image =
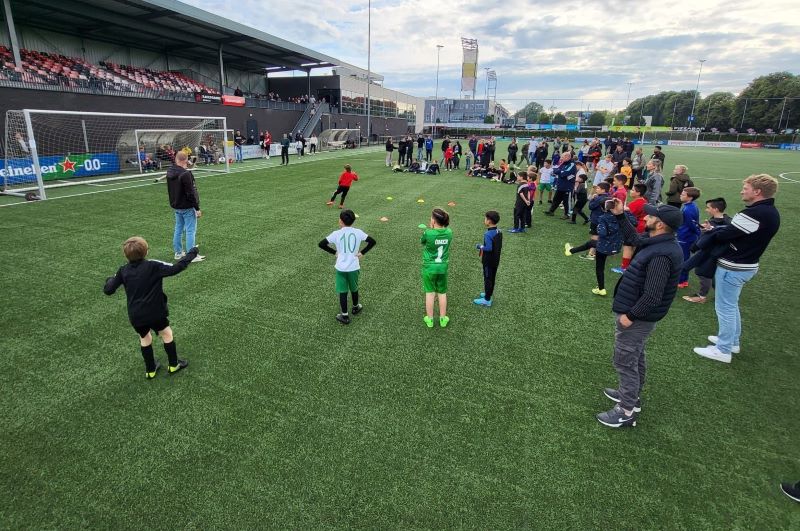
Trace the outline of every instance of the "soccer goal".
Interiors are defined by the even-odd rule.
[[[223,129],[135,129],[135,144],[138,148],[139,152],[136,162],[140,173],[163,170],[172,162],[175,153],[182,150],[186,152],[193,170],[226,173],[230,172],[230,157],[226,148],[228,144],[227,137],[232,136],[233,132]]]
[[[334,150],[355,148],[360,147],[361,143],[360,133],[361,129],[328,129],[321,132],[318,138],[319,151],[329,151]]]
[[[646,144],[651,144],[664,143],[673,140],[677,140],[691,142],[697,142],[700,133],[699,129],[690,129],[686,130],[660,131],[643,131],[641,139],[641,143]]]
[[[227,125],[225,117],[179,116],[24,109],[7,111],[5,123],[4,157],[0,160],[1,193],[22,196],[28,199],[46,199],[47,190],[58,186],[90,185],[140,176],[146,171],[164,171],[171,163],[171,153],[187,147],[195,158],[199,149],[205,143],[213,143],[216,151],[221,152],[226,163],[216,165],[216,170],[229,171],[226,136]]]

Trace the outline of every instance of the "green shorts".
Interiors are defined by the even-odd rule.
[[[548,192],[552,191],[552,184],[550,183],[545,183],[543,184],[539,184],[537,189],[540,191],[548,191]]]
[[[445,294],[447,293],[448,273],[433,272],[423,269],[422,273],[423,289],[425,293],[434,293]]]
[[[336,270],[335,280],[336,290],[337,293],[357,292],[359,288],[358,283],[360,274],[360,270],[357,270],[349,272],[344,272]]]

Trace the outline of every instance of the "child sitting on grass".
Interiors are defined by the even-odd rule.
[[[598,240],[588,240],[584,245],[572,248],[569,243],[565,243],[564,252],[566,256],[592,248],[596,248],[595,261],[597,287],[592,289],[592,293],[601,296],[606,296],[607,292],[605,288],[605,266],[607,257],[619,252],[622,245],[622,236],[617,219],[609,210],[612,202],[619,199],[608,199],[602,206],[603,213],[599,216],[597,227]]]
[[[168,373],[173,374],[188,366],[188,362],[177,357],[177,351],[168,317],[167,298],[163,291],[162,279],[183,272],[198,254],[198,247],[193,247],[175,264],[145,259],[149,249],[147,242],[142,237],[134,236],[125,241],[123,245],[123,252],[129,263],[120,267],[114,276],[108,278],[104,287],[104,294],[113,295],[120,286],[124,286],[126,293],[129,321],[140,338],[140,346],[146,369],[145,377],[152,380],[161,366],[154,356],[152,344],[153,340],[150,330],[154,330],[162,340],[169,361]]]
[[[336,319],[343,324],[350,324],[351,320],[348,311],[348,292],[352,294],[353,315],[360,313],[363,307],[359,302],[359,294],[360,258],[364,255],[375,245],[376,241],[361,230],[351,227],[356,219],[353,211],[348,209],[341,212],[339,218],[339,229],[330,234],[318,244],[321,249],[336,256],[335,271],[335,283],[340,303],[341,313],[336,315]],[[364,250],[359,250],[363,241],[368,242]],[[331,243],[335,248],[330,247]]]

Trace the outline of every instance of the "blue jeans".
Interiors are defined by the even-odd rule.
[[[417,160],[421,161],[423,158],[423,148],[419,147],[417,149]]]
[[[195,239],[197,220],[196,214],[193,208],[187,209],[175,209],[175,228],[173,240],[173,249],[176,254],[182,252],[182,238],[184,231],[186,235],[186,244],[185,251],[189,250],[195,246]]]
[[[235,161],[239,162],[243,160],[242,147],[243,146],[238,145],[234,145],[234,147]]]
[[[730,354],[733,346],[740,346],[741,324],[741,317],[738,305],[738,301],[744,284],[755,276],[758,270],[744,271],[733,271],[718,266],[715,275],[715,308],[718,319],[718,334],[719,339],[717,346],[721,352]]]
[[[678,242],[683,252],[684,260],[684,264],[687,263],[691,256],[691,248],[696,240],[690,241],[680,241]],[[679,283],[688,282],[689,273],[687,269],[682,269],[680,273],[679,279]]]

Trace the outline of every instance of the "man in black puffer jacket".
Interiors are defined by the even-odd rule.
[[[625,241],[633,244],[636,248],[630,264],[616,286],[612,309],[616,316],[616,325],[613,363],[619,378],[619,385],[617,389],[606,388],[603,393],[616,404],[611,410],[597,414],[598,421],[609,427],[635,426],[641,407],[640,394],[645,381],[646,364],[645,355],[645,344],[659,320],[666,316],[674,298],[683,261],[683,254],[674,234],[684,221],[680,209],[666,205],[657,206],[645,205],[646,236],[639,235],[625,216],[623,203],[616,199],[611,211],[617,218]]]

